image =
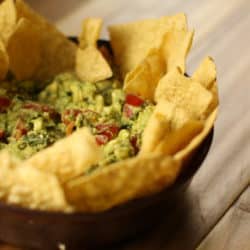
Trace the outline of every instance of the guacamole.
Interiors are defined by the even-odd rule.
[[[103,147],[105,157],[98,165],[106,165],[136,155],[141,145],[141,141],[142,133],[154,108],[154,104],[148,101],[145,101],[135,95],[127,94],[122,90],[120,82],[114,79],[102,81],[96,83],[84,82],[78,79],[74,73],[64,73],[55,77],[51,81],[44,83],[42,87],[35,82],[31,81],[25,81],[21,82],[13,81],[8,81],[0,83],[0,149],[6,148],[17,156],[22,159],[26,159],[41,150],[51,145],[59,139],[71,134],[74,131],[84,126],[89,127],[96,139],[97,144]]]

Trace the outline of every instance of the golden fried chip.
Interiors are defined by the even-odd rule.
[[[171,30],[164,35],[162,45],[161,44],[162,53],[165,59],[166,63],[166,71],[168,72],[176,68],[178,66],[182,73],[185,73],[185,63],[187,55],[192,45],[192,43],[194,32],[192,32],[185,30]]]
[[[22,165],[22,167],[18,167],[10,171],[10,173],[13,177],[13,182],[7,196],[6,201],[7,203],[19,205],[33,209],[47,210],[54,211],[70,211],[71,209],[67,203],[64,194],[64,192],[57,179],[53,174],[43,172],[29,165]],[[6,180],[1,180],[2,183]]]
[[[159,49],[154,48],[150,50],[150,51],[144,60],[133,70],[126,75],[124,86],[124,90],[128,93],[132,93],[141,97],[145,99],[153,100],[154,96],[154,92],[158,82],[163,75],[165,74],[166,70],[165,62]]]
[[[21,0],[16,0],[16,6],[18,17],[19,19],[23,17],[27,19],[38,29],[39,33],[39,37],[41,41],[41,56],[42,60],[35,74],[32,78],[34,80],[46,80],[62,72],[69,71],[73,71],[75,68],[75,64],[76,52],[77,46],[73,42],[69,41],[66,37],[44,18],[35,12],[25,3]]]
[[[119,66],[123,77],[129,72],[135,68],[146,56],[151,48],[157,48],[160,46],[163,37],[166,32],[172,30],[187,30],[187,25],[186,18],[184,14],[179,14],[172,16],[167,16],[157,19],[151,19],[129,23],[127,24],[113,25],[109,27],[111,43],[114,52],[116,64]]]
[[[5,77],[8,72],[9,68],[9,58],[6,50],[4,45],[0,40],[0,80],[4,80]]]
[[[41,61],[41,44],[39,32],[33,24],[28,20],[24,18],[20,18],[14,30],[9,39],[7,46],[7,50],[9,57],[9,63],[10,71],[14,74],[16,79],[19,80],[31,79],[37,71],[40,65]]]
[[[216,67],[214,62],[212,58],[211,57],[207,57],[203,59],[203,60],[192,76],[192,79],[202,84],[205,88],[210,89],[212,88],[212,86],[216,79]]]
[[[141,148],[140,153],[146,155],[149,153],[154,151],[158,144],[162,141],[164,137],[177,129],[181,128],[184,124],[190,120],[190,116],[184,110],[169,102],[165,100],[161,100],[156,106],[153,113],[149,119],[142,136],[142,144]]]
[[[111,77],[113,73],[108,63],[101,53],[97,48],[96,43],[99,37],[101,28],[103,23],[102,19],[96,18],[86,18],[83,23],[83,29],[79,39],[80,41],[80,46],[77,51],[76,60],[76,66],[75,70],[79,78],[84,81],[95,82],[107,79]]]
[[[218,91],[217,81],[216,80],[210,85],[212,85],[209,90],[212,94],[213,96],[213,100],[211,105],[211,109],[212,109],[216,108],[219,104],[219,100]]]
[[[79,38],[79,47],[82,49],[86,48],[88,46],[96,46],[96,43],[99,38],[101,29],[102,28],[103,20],[99,18],[86,18],[83,23],[82,33],[81,34]]]
[[[161,140],[165,134],[170,132],[171,130],[171,124],[169,120],[162,114],[155,112],[154,112],[150,118],[145,129],[143,133],[142,140],[142,145],[140,151],[141,156],[142,154],[146,155],[149,153],[154,151],[156,146]]]
[[[28,207],[33,209],[50,210],[71,211],[71,209],[67,203],[65,199],[64,192],[57,179],[55,176],[49,173],[45,173],[29,165],[20,165],[20,162],[6,151],[1,151],[0,156],[1,165],[0,166],[0,200],[4,201],[11,204],[22,205],[20,206]]]
[[[77,178],[70,181],[66,184],[65,189],[67,199],[71,202],[80,210],[90,212],[95,212],[105,210],[130,200],[157,192],[170,185],[173,184],[180,170],[180,165],[178,161],[174,161],[171,157],[155,154],[151,154],[143,157],[138,157],[129,159],[115,163],[106,168],[98,170],[91,175]]]
[[[4,150],[3,149],[0,153],[0,163],[1,161],[0,168],[0,200],[6,200],[6,198],[8,194],[10,189],[14,182],[13,177],[12,173],[11,175],[11,170],[15,168],[18,163],[19,163],[17,159],[13,158],[8,151]]]
[[[206,57],[201,63],[197,69],[194,73],[192,77],[194,80],[199,82],[212,93],[213,97],[213,101],[211,107],[216,108],[214,107],[218,106],[218,91],[216,79],[217,78],[216,67],[214,62],[212,58],[210,57]]]
[[[71,135],[65,138],[60,140],[50,147],[46,149],[39,152],[25,162],[44,171],[53,173],[57,176],[60,182],[64,182],[79,175],[83,174],[93,165],[97,163],[101,159],[102,155],[102,151],[96,143],[95,138],[91,134],[87,128],[82,128],[75,132]]]
[[[198,82],[195,81],[190,78],[184,76],[177,70],[173,70],[166,74],[159,82],[155,92],[155,99],[158,103],[162,99],[167,100],[184,109],[188,113],[190,114],[193,119],[202,119],[206,118],[211,111],[211,106],[213,101],[213,97],[211,93]]]
[[[96,47],[92,46],[89,46],[84,49],[80,49],[80,47],[77,51],[76,64],[76,72],[79,78],[84,81],[95,82],[107,79],[111,77],[113,73],[109,65],[102,55],[101,53]]]
[[[202,131],[203,127],[203,122],[195,120],[191,120],[186,123],[181,128],[166,134],[163,137],[155,149],[155,152],[164,154],[168,155],[172,155],[176,153],[186,147],[191,140]]]
[[[195,151],[204,140],[211,130],[212,129],[217,116],[218,111],[217,107],[209,116],[205,122],[204,129],[196,136],[191,141],[186,147],[177,153],[174,157],[177,159],[182,161],[185,166],[189,161],[189,160],[194,153]]]
[[[16,10],[14,2],[14,0],[4,0],[0,5],[0,37],[4,44],[7,44],[10,34],[13,32],[16,22],[17,18]]]

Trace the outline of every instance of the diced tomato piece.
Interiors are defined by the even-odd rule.
[[[22,136],[27,134],[28,133],[28,129],[27,129],[23,120],[21,119],[20,118],[17,122],[16,127],[15,135],[14,135],[17,140],[21,138]]]
[[[41,105],[41,110],[44,112],[48,112],[48,113],[56,111],[54,109],[46,105]]]
[[[7,108],[11,105],[11,100],[9,98],[5,97],[0,97],[0,112],[5,112]]]
[[[98,134],[106,136],[108,139],[109,140],[113,139],[118,133],[119,131],[119,127],[114,124],[100,124],[96,126],[97,132]]]
[[[126,97],[126,103],[133,106],[137,106],[137,107],[142,105],[144,102],[144,100],[137,96],[132,94],[127,94]]]
[[[22,108],[27,109],[31,109],[36,111],[40,111],[41,109],[41,105],[33,102],[31,102],[23,104]]]
[[[116,136],[117,136],[118,132],[119,132],[120,128],[114,124],[100,124],[96,126],[97,131],[96,140],[97,144],[99,145],[103,145],[105,144]]]
[[[62,119],[63,123],[67,125],[71,123],[72,121],[72,119],[69,119],[72,117],[74,121],[78,115],[82,113],[83,112],[79,109],[67,109],[69,110],[65,110],[62,115]]]
[[[69,109],[64,111],[61,117],[62,117],[62,119],[63,123],[67,125],[68,124],[72,121],[72,117],[74,121],[75,121],[75,120],[79,114],[83,114],[84,116],[88,117],[92,116],[95,121],[95,116],[96,118],[99,114],[94,111],[88,109],[84,110],[76,109]]]
[[[134,113],[133,115],[133,111],[131,107],[127,104],[126,103],[123,107],[123,112],[126,117],[129,118],[133,117]]]
[[[23,106],[24,109],[31,109],[35,111],[41,112],[45,112],[49,113],[51,119],[55,119],[60,118],[60,116],[58,112],[53,108],[47,105],[43,104],[36,103],[32,102],[28,102],[30,103],[25,103]]]
[[[136,154],[140,151],[139,150],[137,143],[137,137],[136,136],[132,136],[130,139],[130,142],[133,147]]]
[[[60,115],[55,109],[50,107],[46,105],[44,106],[42,106],[42,111],[45,112],[49,113],[50,118],[54,120],[58,120],[60,119]]]
[[[75,124],[74,122],[71,122],[67,125],[66,130],[66,134],[67,136],[71,134],[72,134],[73,130],[74,130]]]
[[[96,142],[98,145],[102,145],[106,144],[109,140],[109,138],[105,135],[100,134],[95,136]]]
[[[0,130],[0,140],[5,138],[5,131],[1,129]]]

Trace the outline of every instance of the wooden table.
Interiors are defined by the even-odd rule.
[[[188,72],[192,72],[202,58],[206,55],[212,55],[217,63],[220,100],[220,108],[219,117],[216,123],[214,141],[208,156],[200,169],[195,176],[184,197],[186,206],[185,215],[180,217],[173,214],[167,216],[175,219],[161,224],[154,231],[135,241],[122,246],[117,250],[185,250],[198,248],[200,250],[250,250],[250,110],[250,34],[249,30],[250,22],[250,0],[216,0],[204,1],[190,0],[186,1],[180,0],[171,1],[143,0],[108,0],[102,1],[94,0],[90,1],[86,0],[45,0],[41,1],[29,0],[31,5],[57,24],[59,28],[67,34],[72,35],[79,33],[82,19],[88,16],[99,16],[104,18],[105,24],[130,21],[141,18],[154,17],[180,12],[187,12],[190,26],[196,30],[196,36],[192,51],[188,60]],[[9,250],[14,248],[2,245],[1,250]],[[105,30],[102,37],[107,38]]]

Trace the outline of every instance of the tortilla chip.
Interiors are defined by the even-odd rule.
[[[216,67],[214,62],[212,58],[211,57],[207,57],[203,59],[203,60],[192,76],[192,79],[200,83],[207,89],[211,89],[213,85],[213,84],[216,80]]]
[[[201,63],[197,69],[194,73],[192,77],[194,80],[199,82],[212,93],[213,97],[213,100],[211,106],[213,108],[217,107],[219,102],[218,94],[218,90],[216,78],[217,78],[216,67],[216,66],[212,58],[210,57],[206,57]]]
[[[11,204],[19,205],[33,209],[47,210],[54,211],[71,211],[71,209],[67,203],[64,194],[63,190],[59,183],[58,179],[52,174],[43,172],[29,165],[24,165],[26,166],[18,167],[14,170],[10,174],[14,176],[15,181],[12,185],[6,201]]]
[[[151,19],[129,23],[127,24],[113,25],[109,27],[110,37],[112,47],[114,52],[116,64],[119,66],[123,77],[129,72],[135,68],[146,56],[151,48],[157,48],[160,46],[163,37],[166,32],[172,30],[187,30],[187,25],[186,18],[184,14],[178,14],[173,16],[167,16],[157,19]]]
[[[110,78],[113,74],[113,73],[108,63],[102,54],[97,48],[97,41],[99,37],[101,28],[103,23],[102,19],[96,18],[86,18],[83,23],[83,29],[79,39],[80,41],[80,46],[77,51],[76,60],[76,72],[79,78],[83,81],[96,82]]]
[[[203,122],[195,120],[190,120],[192,121],[187,122],[184,126],[170,133],[165,134],[165,135],[157,145],[155,149],[155,152],[164,154],[168,155],[172,155],[176,153],[187,146],[190,141],[203,130]]]
[[[184,76],[177,70],[173,70],[165,75],[159,82],[155,92],[155,100],[158,102],[163,99],[168,101],[172,103],[185,110],[194,119],[205,119],[209,114],[212,110],[211,105],[213,101],[213,97],[211,93],[199,83],[190,78]]]
[[[8,151],[4,150],[3,149],[0,153],[0,163],[1,161],[0,168],[0,200],[6,200],[6,198],[13,183],[14,183],[13,176],[10,172],[11,172],[11,170],[15,168],[18,163],[17,159],[13,158]]]
[[[13,31],[16,23],[17,17],[16,10],[14,2],[14,0],[4,0],[0,5],[0,37],[4,44],[6,45],[8,41],[9,37]]]
[[[142,136],[142,144],[140,154],[147,154],[154,151],[158,144],[163,140],[164,136],[181,127],[188,121],[190,120],[190,116],[184,110],[169,102],[165,100],[161,100],[156,106],[153,113],[149,119]]]
[[[56,177],[51,174],[42,172],[28,165],[23,165],[20,168],[20,162],[6,151],[1,151],[0,156],[1,165],[0,166],[0,200],[1,200],[10,204],[20,205],[26,207],[34,209],[50,210],[71,211],[71,209],[67,203],[65,199],[64,193]]]
[[[96,46],[96,43],[99,38],[101,29],[102,28],[103,20],[99,18],[86,18],[83,23],[82,33],[81,34],[79,38],[79,47],[82,49],[86,48],[88,46]]]
[[[210,85],[212,85],[210,89],[210,92],[213,96],[213,100],[211,106],[212,109],[216,108],[219,104],[219,99],[218,90],[217,81],[215,81]]]
[[[185,63],[187,55],[192,45],[193,38],[194,32],[192,32],[185,30],[171,30],[164,35],[162,45],[161,44],[162,54],[163,54],[166,61],[166,71],[168,72],[176,68],[178,66],[182,73],[185,73],[185,69],[186,67]]]
[[[162,114],[160,114],[156,112],[154,112],[150,118],[146,127],[143,133],[142,141],[142,145],[140,151],[141,156],[142,154],[146,155],[151,152],[154,152],[155,148],[165,134],[170,132],[171,130],[170,121]]]
[[[147,156],[132,158],[118,162],[95,172],[91,175],[77,178],[68,182],[65,187],[65,190],[68,200],[74,204],[79,210],[87,212],[96,212],[108,209],[114,206],[136,198],[155,193],[172,184],[173,184],[180,170],[180,165],[178,161],[175,161],[170,157],[163,155],[151,154]]]
[[[182,161],[184,165],[187,165],[192,156],[195,152],[196,150],[201,144],[207,136],[212,129],[217,116],[218,111],[217,107],[216,110],[215,108],[211,114],[210,114],[205,123],[204,128],[201,133],[200,133],[192,139],[190,143],[183,149],[175,154],[174,158],[175,158]]]
[[[16,0],[16,8],[19,19],[23,17],[27,19],[38,29],[39,33],[39,38],[41,41],[41,56],[42,60],[35,74],[32,78],[34,80],[46,80],[62,72],[69,71],[73,71],[75,68],[75,64],[76,52],[77,46],[66,37],[44,18],[31,9],[28,5],[21,0]]]
[[[9,68],[9,58],[6,50],[4,45],[0,40],[0,80],[4,80],[8,72]]]
[[[43,172],[31,166],[27,165],[23,165],[22,167],[18,167],[10,172],[14,177],[14,181],[8,194],[6,201],[7,203],[19,205],[33,209],[47,210],[54,211],[70,211],[71,209],[67,203],[64,194],[64,192],[57,179],[53,174]]]
[[[159,49],[153,48],[142,62],[133,70],[126,75],[124,86],[124,90],[128,93],[132,93],[141,97],[144,99],[153,100],[154,96],[154,92],[158,82],[165,73],[165,68],[166,68],[164,60],[161,54]]]
[[[111,77],[113,73],[109,65],[102,55],[101,53],[96,47],[92,46],[89,46],[84,49],[80,49],[80,47],[77,51],[76,64],[76,72],[79,78],[84,81],[95,82],[107,79]]]
[[[17,80],[31,79],[37,71],[39,66],[41,62],[41,44],[39,32],[33,24],[28,20],[24,18],[21,18],[15,28],[9,39],[7,46],[7,50],[9,57],[10,70],[15,76]]]
[[[25,163],[29,164],[41,170],[55,174],[58,178],[61,183],[65,182],[79,175],[83,174],[93,165],[97,163],[102,157],[102,150],[96,143],[94,136],[92,136],[87,128],[82,128],[75,132],[71,135],[65,138],[60,140],[50,147],[46,149],[39,152],[27,160]]]

